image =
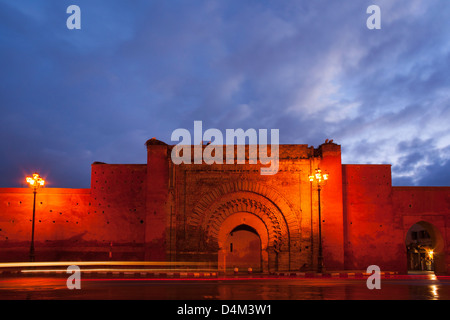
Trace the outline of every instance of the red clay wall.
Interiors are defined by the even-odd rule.
[[[35,249],[36,261],[59,260],[66,256],[64,252],[70,251],[75,254],[79,245],[87,246],[88,242],[95,245],[97,241],[82,238],[89,232],[89,221],[85,218],[89,208],[90,189],[63,189],[45,188],[39,190],[36,200],[35,243]],[[23,188],[1,188],[0,199],[0,261],[28,261],[31,238],[32,221],[33,193],[31,189]]]
[[[257,165],[173,165],[170,160],[170,146],[154,139],[147,141],[148,153],[147,164],[131,165],[92,164],[91,189],[66,189],[42,188],[37,194],[35,241],[36,261],[53,260],[184,260],[191,259],[218,262],[218,248],[209,248],[209,237],[216,232],[227,213],[247,212],[273,223],[270,229],[272,242],[265,253],[270,270],[316,269],[318,250],[318,209],[317,188],[309,182],[308,177],[318,166],[331,175],[321,194],[323,252],[326,270],[363,270],[374,263],[384,270],[406,271],[406,232],[415,222],[424,221],[434,226],[442,236],[443,249],[437,253],[442,262],[441,270],[449,272],[450,258],[450,188],[412,187],[391,187],[391,169],[389,165],[341,165],[340,146],[326,143],[317,149],[303,145],[280,145],[280,170],[275,176],[262,176]],[[29,257],[33,195],[30,188],[5,188],[0,190],[0,261],[27,261]],[[277,247],[275,241],[279,235],[282,245]],[[264,216],[260,210],[267,210]],[[218,220],[210,219],[216,215]]]
[[[342,200],[342,175],[341,152],[339,145],[331,144],[322,144],[319,149],[321,153],[321,158],[318,166],[329,174],[329,179],[324,187],[322,187],[321,196],[321,202],[322,234],[324,265],[326,270],[342,270],[344,267],[344,227],[343,223],[344,219]]]
[[[92,230],[92,238],[97,239],[99,244],[109,246],[106,258],[116,260],[144,260],[144,249],[143,244],[145,239],[146,209],[145,201],[146,197],[147,173],[147,169],[146,165],[136,165],[130,164],[126,165],[106,164],[93,164],[91,176],[91,203],[89,215],[91,216]]]
[[[406,272],[406,249],[403,238],[403,229],[401,217],[394,213],[391,182],[391,170],[390,165],[342,165],[343,179],[343,193],[345,240],[345,268],[349,270],[364,270],[370,265],[378,265],[382,270]]]
[[[122,165],[92,164],[91,189],[67,189],[45,188],[38,190],[37,198],[35,228],[35,251],[36,261],[73,260],[140,260],[144,258],[143,241],[144,243],[146,165]],[[27,188],[0,188],[0,261],[28,261],[31,236],[33,197],[32,190]]]
[[[158,261],[165,261],[167,254],[167,230],[172,209],[172,204],[169,200],[169,158],[167,145],[155,139],[147,140],[147,174],[146,179],[148,187],[146,194],[146,198],[143,202],[146,206],[145,240],[145,260]]]

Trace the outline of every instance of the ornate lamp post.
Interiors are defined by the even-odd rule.
[[[329,175],[325,173],[322,173],[321,169],[317,168],[314,175],[309,176],[309,179],[311,183],[317,182],[318,190],[318,204],[319,226],[319,244],[318,265],[318,272],[322,274],[324,266],[323,261],[322,244],[321,223],[321,201],[320,197],[321,187],[326,184]]]
[[[45,182],[45,180],[38,175],[40,174],[35,173],[30,177],[26,177],[26,181],[28,184],[33,190],[34,198],[33,203],[33,207],[32,228],[32,234],[30,250],[30,261],[34,263],[34,239],[35,217],[35,213],[36,199],[37,189],[44,186]]]

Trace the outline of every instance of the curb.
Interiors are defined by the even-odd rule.
[[[238,279],[242,276],[253,278],[275,277],[284,278],[311,279],[368,279],[373,274],[362,272],[328,272],[324,273],[308,272],[276,272],[262,275],[252,274],[243,274],[225,275],[219,272],[176,272],[126,271],[91,271],[82,269],[81,272],[83,278],[128,278],[143,279],[148,278],[171,279],[196,279],[194,278],[204,279],[221,278]],[[21,270],[0,270],[0,278],[13,277],[26,277],[47,276],[66,277],[69,275],[65,269],[59,270],[41,270],[34,272],[27,270],[32,272],[21,272]],[[380,272],[380,277],[384,279],[425,279],[429,276],[415,275],[405,275],[394,272]]]
[[[310,278],[315,278],[315,279],[319,278],[342,279],[366,279],[372,275],[371,273],[357,272],[334,272],[326,273],[304,272],[278,272],[272,274],[280,277],[287,277]],[[398,275],[398,272],[381,272],[380,275],[383,278],[388,278]]]
[[[207,278],[218,277],[218,272],[146,272],[112,271],[95,271],[81,270],[82,277],[91,278],[105,278],[109,277],[118,278]],[[0,272],[0,276],[3,277],[26,276],[28,277],[49,275],[67,277],[68,273],[64,270],[41,271],[35,272],[23,273],[17,270],[10,271],[4,270]]]

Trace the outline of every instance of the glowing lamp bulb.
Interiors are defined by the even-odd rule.
[[[38,175],[40,174],[35,173],[31,176],[33,177],[26,177],[26,181],[29,185],[30,187],[37,188],[45,185],[45,180]]]
[[[326,173],[322,174],[322,170],[318,168],[315,170],[315,174],[310,176],[309,177],[310,182],[314,182],[315,179],[317,181],[319,185],[324,181],[328,180],[329,176],[330,175]]]

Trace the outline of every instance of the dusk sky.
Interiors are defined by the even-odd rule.
[[[203,128],[232,129],[279,129],[281,144],[306,144],[317,147],[328,138],[342,146],[342,162],[349,164],[392,164],[393,185],[448,186],[450,181],[450,6],[449,0],[370,0],[366,1],[300,0],[267,1],[257,0],[178,1],[72,0],[0,0],[0,130],[1,134],[0,187],[20,187],[25,185],[24,177],[36,171],[46,178],[50,187],[90,188],[90,165],[95,161],[110,163],[146,163],[145,141],[153,137],[172,145],[171,134],[176,128],[185,128],[192,132],[195,119],[203,121]],[[68,6],[73,4],[81,7],[81,30],[69,30],[66,25]],[[381,10],[381,29],[369,30],[366,25],[368,5],[377,4]]]

